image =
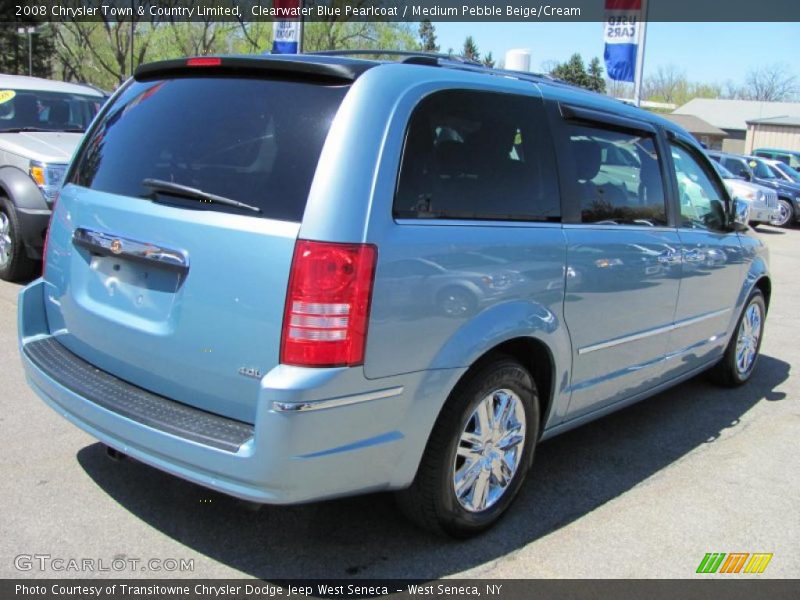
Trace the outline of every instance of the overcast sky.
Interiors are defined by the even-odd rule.
[[[652,23],[648,24],[645,58],[645,76],[659,66],[673,64],[684,70],[690,80],[695,81],[723,83],[729,79],[741,84],[747,71],[762,64],[785,63],[794,75],[800,79],[800,23]],[[573,52],[579,52],[586,62],[593,56],[603,57],[603,23],[455,23],[435,22],[439,45],[444,53],[450,47],[459,52],[466,36],[473,35],[482,55],[491,50],[496,59],[501,59],[509,48],[529,48],[532,52],[532,70],[541,70],[541,62],[549,60],[565,61]]]

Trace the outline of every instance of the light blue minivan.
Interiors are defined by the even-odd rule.
[[[112,449],[203,486],[258,503],[289,504],[382,490],[396,490],[401,508],[420,525],[462,537],[486,529],[506,511],[526,477],[537,442],[592,420],[707,370],[723,385],[743,385],[754,372],[771,292],[766,246],[747,228],[747,205],[732,199],[699,145],[683,129],[652,114],[540,75],[495,70],[432,55],[414,55],[392,63],[326,54],[291,57],[206,57],[146,64],[104,106],[76,153],[52,216],[43,275],[20,293],[18,340],[30,385],[50,406]]]

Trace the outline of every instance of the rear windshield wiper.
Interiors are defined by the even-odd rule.
[[[157,193],[159,192],[210,203],[215,203],[247,210],[259,213],[262,212],[260,208],[228,198],[202,191],[202,190],[167,181],[157,179],[147,178],[140,183],[145,187],[149,188]]]

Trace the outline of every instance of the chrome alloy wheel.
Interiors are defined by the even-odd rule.
[[[12,250],[11,227],[10,221],[6,213],[0,212],[0,266],[4,266],[10,262]]]
[[[461,507],[470,512],[480,512],[492,506],[503,496],[517,471],[524,448],[526,432],[526,419],[522,401],[516,393],[507,389],[501,389],[488,394],[477,406],[462,431],[454,461],[452,482],[455,495]]]
[[[779,200],[778,207],[778,215],[770,221],[770,224],[774,226],[781,227],[786,226],[792,218],[792,209],[790,204],[784,200]]]
[[[761,335],[762,323],[763,319],[762,310],[759,304],[753,302],[747,308],[739,326],[736,345],[736,367],[739,374],[743,376],[747,375],[752,368],[756,359]]]

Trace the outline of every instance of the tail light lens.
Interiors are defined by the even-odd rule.
[[[298,239],[295,246],[289,281],[282,332],[281,351],[281,362],[289,365],[318,367],[351,366],[363,364],[372,289],[377,253],[374,245],[319,242]]]

